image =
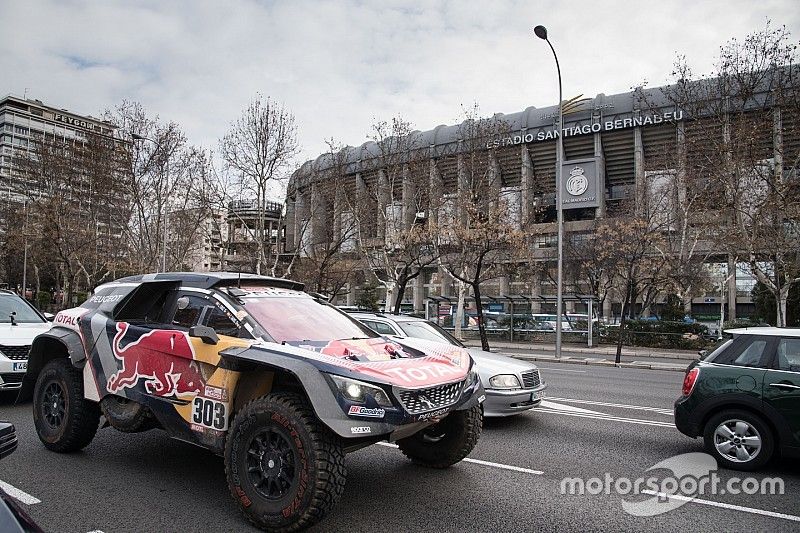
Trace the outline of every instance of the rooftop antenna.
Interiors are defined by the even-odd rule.
[[[237,288],[241,288],[241,268],[238,269],[238,277],[237,284]]]

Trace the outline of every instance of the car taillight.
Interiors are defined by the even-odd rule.
[[[690,370],[685,376],[682,388],[682,392],[683,396],[689,396],[693,390],[699,375],[700,369],[696,367]]]

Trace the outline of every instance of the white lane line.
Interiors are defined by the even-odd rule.
[[[670,428],[675,428],[674,424],[670,423],[640,419],[629,418],[600,414],[591,414],[571,412],[551,409],[539,407],[531,410],[534,413],[544,413],[557,414],[565,416],[571,416],[587,418],[598,420],[605,420],[619,422]]]
[[[515,466],[469,458],[462,459],[465,462],[507,470],[524,473],[535,475],[543,475],[543,471],[536,470]],[[387,447],[398,448],[396,444],[385,442],[378,442],[377,444]]]
[[[642,489],[642,493],[663,498],[675,499],[681,501],[692,503],[733,510],[776,518],[798,522],[800,522],[800,516],[791,515],[759,509],[701,499],[697,498],[693,498],[675,494],[670,494]]]
[[[22,503],[27,505],[31,505],[41,503],[41,501],[35,497],[1,480],[0,481],[0,488],[12,497],[16,499]]]
[[[613,407],[636,410],[649,411],[671,416],[675,415],[674,414],[672,409],[658,408],[623,404],[619,404],[587,400],[566,398],[548,397],[548,400],[571,403],[602,406]]]
[[[549,401],[553,398],[549,398],[546,400],[541,400],[540,406],[548,409],[555,410],[571,412],[590,414],[605,414],[599,412],[581,408],[573,406],[556,403]]]

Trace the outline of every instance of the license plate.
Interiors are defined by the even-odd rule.
[[[17,362],[13,363],[13,371],[15,372],[19,372],[26,371],[27,369],[27,361],[25,362]]]
[[[531,394],[531,401],[537,401],[543,398],[545,394],[544,395],[544,391],[538,391]]]

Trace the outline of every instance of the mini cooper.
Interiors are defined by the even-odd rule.
[[[800,329],[756,327],[725,331],[733,337],[725,341],[701,361],[692,363],[686,371],[681,397],[675,402],[675,423],[679,431],[691,437],[703,437],[706,450],[724,467],[741,470],[754,470],[764,465],[777,453],[787,457],[800,457]]]
[[[442,469],[461,461],[474,448],[481,432],[483,389],[465,349],[414,339],[390,339],[382,337],[291,281],[236,273],[166,273],[128,277],[100,286],[83,305],[58,313],[51,330],[35,338],[19,399],[32,398],[35,427],[44,446],[56,452],[69,452],[89,446],[101,422],[126,433],[160,428],[176,439],[197,444],[223,456],[228,488],[246,517],[257,527],[275,531],[296,531],[321,520],[343,493],[346,474],[345,453],[382,441],[396,442],[401,452],[417,464]]]

